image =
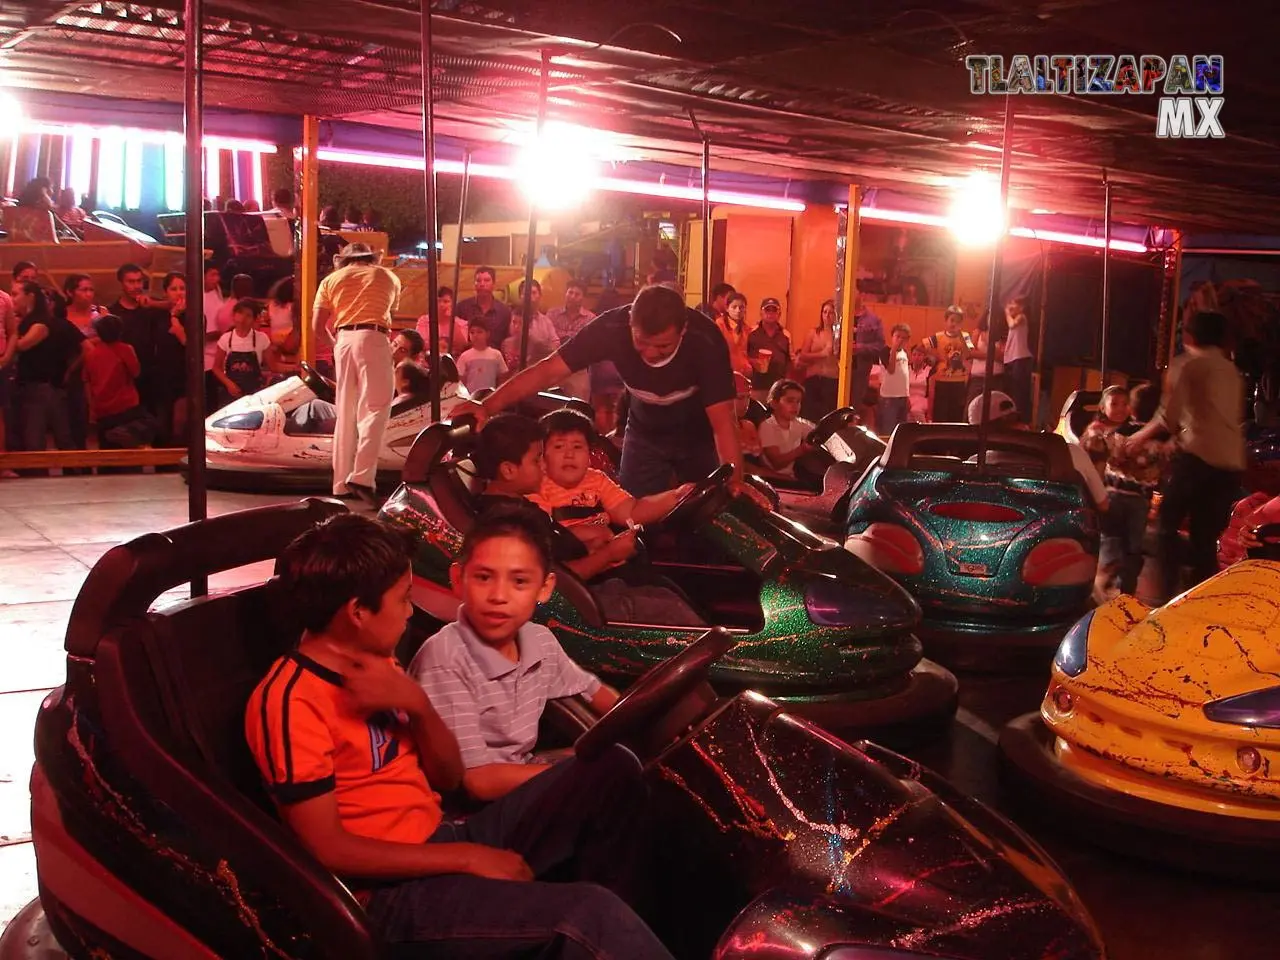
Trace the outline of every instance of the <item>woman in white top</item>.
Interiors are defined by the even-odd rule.
[[[983,392],[987,371],[986,361],[991,330],[988,317],[985,315],[978,320],[975,351],[970,360],[969,375],[966,403]],[[995,361],[991,367],[992,390],[1002,390],[1004,371],[1003,354],[1005,345],[1003,331],[996,330]]]
[[[834,300],[829,299],[822,304],[817,326],[809,332],[801,347],[794,357],[796,378],[802,382],[805,393],[803,411],[805,417],[815,421],[835,409],[838,398],[839,359],[836,353],[836,345],[833,331],[836,320],[836,309]]]

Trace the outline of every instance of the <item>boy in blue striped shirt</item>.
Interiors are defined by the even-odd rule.
[[[538,603],[548,600],[555,586],[545,519],[534,505],[514,500],[485,510],[467,536],[459,559],[450,572],[454,588],[463,600],[458,619],[426,641],[411,663],[410,670],[458,741],[465,770],[463,784],[470,796],[483,801],[498,799],[549,768],[532,760],[542,711],[549,699],[585,695],[598,713],[605,713],[619,696],[568,657],[548,628],[529,622]]]

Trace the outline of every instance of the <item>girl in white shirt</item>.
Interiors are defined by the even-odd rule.
[[[776,382],[769,391],[768,404],[773,414],[759,426],[759,437],[765,462],[776,471],[787,476],[794,476],[794,463],[815,449],[803,440],[815,428],[813,423],[798,416],[804,397],[804,391],[800,384],[793,380],[784,379]]]

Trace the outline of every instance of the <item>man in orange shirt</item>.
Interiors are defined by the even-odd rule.
[[[422,956],[458,958],[540,955],[586,960],[662,960],[670,955],[640,918],[615,893],[589,882],[549,883],[537,878],[568,869],[577,881],[625,882],[628,844],[618,834],[643,800],[639,763],[629,751],[615,746],[593,762],[564,761],[464,821],[446,821],[432,784],[454,790],[463,778],[459,746],[422,689],[399,668],[392,656],[411,613],[410,545],[402,535],[366,517],[342,515],[304,533],[280,557],[280,585],[306,628],[298,647],[273,664],[245,707],[246,738],[282,819],[319,861],[351,885],[382,941],[399,945],[422,944]]]

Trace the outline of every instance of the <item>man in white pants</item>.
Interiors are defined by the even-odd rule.
[[[333,452],[333,495],[343,497],[354,495],[376,506],[376,476],[379,456],[394,394],[392,349],[389,338],[392,314],[400,298],[401,283],[394,273],[378,265],[378,256],[367,244],[356,242],[346,245],[335,259],[335,269],[318,287],[312,321],[320,343],[333,343],[337,390],[337,416]]]

